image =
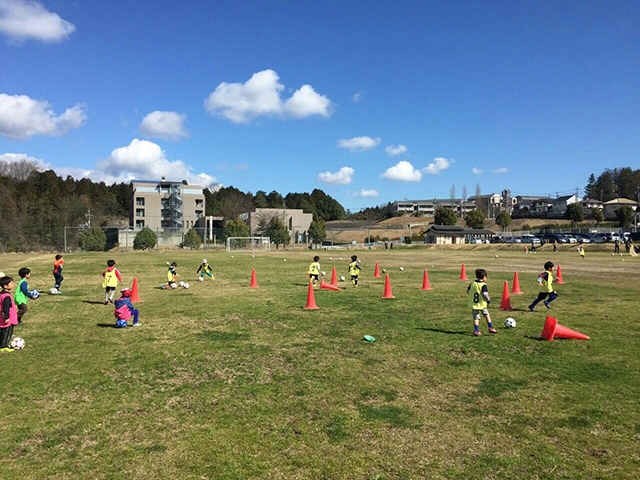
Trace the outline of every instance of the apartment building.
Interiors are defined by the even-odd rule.
[[[249,224],[250,230],[252,236],[261,236],[272,218],[277,217],[281,220],[289,232],[290,238],[290,243],[295,244],[308,243],[308,237],[307,233],[314,216],[310,213],[305,213],[300,209],[289,209],[257,208],[253,211],[242,214],[238,217]]]
[[[450,208],[455,211],[459,217],[463,217],[469,212],[476,208],[475,203],[471,201],[464,201],[461,199],[431,199],[429,200],[413,200],[397,201],[393,203],[393,211],[395,216],[411,215],[416,216],[435,216],[436,209],[443,207]]]
[[[190,229],[195,226],[197,221],[205,215],[205,198],[202,186],[188,185],[186,181],[179,182],[167,181],[163,178],[161,181],[132,180],[133,198],[130,225],[136,229],[147,227],[154,229],[161,228],[177,231]]]

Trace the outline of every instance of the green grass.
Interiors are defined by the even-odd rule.
[[[356,252],[364,265],[359,289],[345,282],[341,292],[315,290],[316,311],[303,310],[307,294],[306,271],[314,252],[293,251],[258,254],[206,252],[217,278],[197,283],[195,273],[203,254],[198,252],[67,254],[62,296],[48,296],[52,255],[0,255],[0,269],[13,275],[22,265],[32,268],[30,286],[45,292],[39,300],[30,302],[25,324],[14,331],[28,343],[23,351],[0,355],[3,384],[0,394],[0,470],[2,478],[173,479],[418,479],[636,479],[640,470],[640,328],[638,323],[640,259],[591,251],[583,262],[575,252],[524,254],[520,249],[485,247],[453,250],[442,248]],[[100,275],[109,257],[114,257],[127,285],[137,276],[140,287],[141,328],[113,329],[113,306],[104,306]],[[488,269],[492,319],[499,333],[475,338],[465,292],[468,283],[458,279],[463,261],[470,279],[476,267]],[[561,265],[565,282],[550,313],[540,304],[535,314],[525,309],[537,293],[536,276],[548,258]],[[591,341],[542,341],[538,338],[548,312],[563,325],[591,336]],[[178,271],[191,285],[190,290],[164,291],[157,288],[165,277],[166,261],[178,261]],[[346,278],[349,252],[320,252],[322,268],[330,275],[333,265]],[[511,283],[516,269],[524,295],[511,295],[512,312],[498,310],[504,279]],[[384,279],[372,279],[376,260],[389,272],[395,300],[382,299]],[[423,268],[428,269],[432,291],[420,291]],[[259,289],[248,289],[252,266],[257,270]],[[518,320],[517,329],[507,330],[501,325],[508,315]],[[374,344],[362,340],[365,333],[376,337]]]

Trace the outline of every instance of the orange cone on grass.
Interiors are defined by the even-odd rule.
[[[139,297],[138,288],[138,282],[136,277],[134,277],[131,289],[131,295],[130,300],[133,302],[142,302]]]
[[[308,288],[307,301],[305,306],[304,309],[312,310],[319,309],[315,302],[314,289],[313,284],[310,280]]]
[[[251,282],[249,288],[257,288],[259,287],[257,281],[255,268],[252,268],[251,278]]]
[[[336,269],[335,267],[332,268],[331,285],[334,286],[338,287],[338,283]]]
[[[324,279],[322,279],[319,288],[325,290],[338,291],[342,290],[337,286],[335,286],[324,281]]]
[[[428,273],[426,269],[425,269],[423,273],[423,281],[421,290],[432,290],[432,287],[431,287],[429,282]]]
[[[389,274],[386,274],[385,281],[384,292],[382,298],[388,299],[392,299],[395,298],[392,293],[392,291],[390,281]]]
[[[555,338],[569,339],[584,340],[589,340],[591,337],[558,324],[556,318],[549,316],[546,319],[544,328],[541,334],[541,338],[552,342]]]
[[[508,283],[505,279],[504,283],[501,303],[499,309],[502,310],[512,310],[509,293]]]
[[[522,294],[525,293],[521,291],[520,288],[518,272],[516,271],[515,270],[514,275],[513,286],[511,292],[513,294]]]
[[[468,280],[467,276],[466,275],[466,268],[464,262],[461,267],[460,280]]]
[[[374,274],[374,278],[379,278],[381,277],[380,273],[379,264],[380,263],[376,262],[375,267]]]
[[[562,284],[566,283],[563,281],[562,275],[562,271],[560,265],[558,265],[557,271],[556,284]]]

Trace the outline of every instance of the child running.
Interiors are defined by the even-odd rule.
[[[483,269],[476,269],[475,273],[476,279],[468,287],[467,292],[472,312],[474,323],[474,336],[480,336],[482,335],[479,329],[479,323],[481,314],[485,317],[487,324],[489,333],[496,334],[497,330],[493,327],[488,309],[487,308],[491,301],[486,283],[487,277],[487,272]]]
[[[320,257],[318,256],[313,256],[313,262],[309,265],[308,272],[308,277],[312,282],[314,287],[319,280],[320,271],[321,269],[319,261]]]
[[[54,288],[53,292],[57,294],[61,294],[60,288],[61,284],[64,279],[62,274],[62,270],[64,262],[62,255],[59,254],[55,256],[55,261],[53,264]]]
[[[13,327],[18,324],[18,312],[11,291],[15,288],[15,283],[11,277],[3,276],[0,280],[0,352],[14,352],[10,345],[11,338],[13,334]]]
[[[585,251],[583,246],[581,244],[578,248],[578,252],[582,259],[584,260],[585,258]]]
[[[29,268],[21,268],[18,273],[21,279],[18,284],[14,297],[15,305],[16,303],[18,325],[22,325],[22,318],[28,312],[27,301],[30,297],[34,299],[38,298],[37,293],[28,289],[28,281],[31,272]]]
[[[116,319],[116,327],[126,327],[128,318],[133,317],[133,327],[140,327],[139,318],[139,311],[133,307],[133,304],[130,299],[132,291],[128,288],[121,289],[121,298],[115,300],[115,308],[114,315]]]
[[[548,300],[543,301],[547,309],[551,309],[549,303],[556,299],[558,295],[553,288],[553,271],[554,265],[550,260],[544,264],[545,271],[538,276],[538,283],[541,289],[536,299],[528,307],[531,312],[535,312],[535,307],[539,302],[543,300],[548,296]]]
[[[208,264],[207,259],[203,259],[201,264],[198,269],[196,273],[200,273],[200,277],[199,280],[202,281],[204,280],[204,276],[207,275],[209,278],[214,279],[211,266]]]
[[[359,271],[364,270],[360,266],[356,255],[351,255],[351,263],[349,264],[348,271],[351,277],[352,284],[356,287],[358,287],[358,283]]]
[[[107,269],[103,271],[102,275],[103,277],[103,281],[102,285],[105,289],[105,298],[104,303],[106,306],[109,302],[114,303],[114,300],[113,300],[118,283],[122,281],[122,277],[116,266],[116,261],[111,259],[107,261]]]

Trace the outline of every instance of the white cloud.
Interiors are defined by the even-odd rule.
[[[404,145],[398,145],[396,146],[390,145],[385,148],[385,152],[391,157],[397,156],[406,153],[408,150],[406,146]]]
[[[23,153],[5,153],[0,155],[0,162],[14,163],[26,161],[37,165],[39,170],[45,170],[51,167],[41,159],[35,158]]]
[[[422,173],[429,174],[438,174],[442,171],[448,169],[452,163],[454,163],[453,159],[449,160],[443,157],[439,157],[434,159],[432,163],[431,163],[426,167],[422,169]]]
[[[480,169],[476,167],[475,166],[472,170],[472,173],[478,175],[485,173]]]
[[[218,115],[228,119],[235,123],[246,123],[257,117],[266,116],[284,118],[288,117],[303,118],[313,115],[328,117],[332,114],[333,104],[327,97],[319,94],[309,85],[303,85],[288,99],[283,101],[280,95],[285,86],[279,82],[279,76],[275,71],[268,69],[254,74],[245,84],[221,82],[205,101],[205,108],[211,115]]]
[[[61,18],[58,14],[50,12],[39,2],[28,0],[0,0],[0,32],[10,38],[10,42],[16,43],[31,39],[49,43],[61,41],[72,33],[76,29],[75,25]]]
[[[379,196],[379,192],[375,189],[367,190],[363,188],[358,192],[354,192],[351,196],[358,198],[375,198]]]
[[[342,167],[338,172],[332,173],[328,171],[323,173],[318,174],[317,179],[324,183],[340,185],[345,185],[351,183],[352,179],[351,177],[355,174],[355,170],[350,167]]]
[[[380,138],[373,138],[366,136],[364,137],[356,137],[349,139],[339,139],[337,146],[340,148],[345,148],[351,151],[363,151],[368,150],[374,148],[380,144],[381,140]]]
[[[394,166],[389,168],[382,174],[380,176],[387,179],[396,181],[407,182],[419,182],[422,177],[422,173],[413,166],[410,162],[404,161],[400,161]]]
[[[508,171],[509,170],[505,167],[501,167],[503,168],[494,169],[493,172],[493,173],[498,174],[507,173]]]
[[[48,102],[35,100],[25,95],[9,95],[0,93],[0,135],[10,139],[27,139],[34,135],[61,136],[82,125],[86,119],[85,107],[79,103],[68,109],[61,115],[57,117]]]
[[[364,100],[364,92],[362,91],[358,91],[357,93],[353,95],[352,100],[355,104],[359,103]]]
[[[187,119],[186,114],[180,114],[176,112],[164,111],[154,111],[145,116],[140,125],[140,133],[148,137],[176,141],[183,137],[189,137],[189,133],[185,129],[184,124]]]

